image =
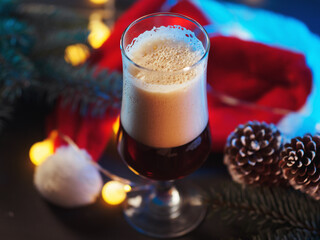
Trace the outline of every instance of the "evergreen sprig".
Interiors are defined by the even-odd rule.
[[[45,80],[45,83],[39,85],[45,88],[48,93],[48,100],[50,101],[57,98],[59,96],[63,96],[63,104],[71,104],[73,109],[76,109],[79,105],[81,114],[87,114],[88,110],[94,116],[101,115],[108,110],[112,110],[119,109],[122,90],[122,75],[116,72],[110,72],[107,70],[100,71],[98,72],[96,68],[91,67],[86,64],[80,67],[75,68],[68,64],[64,60],[58,59],[50,59],[42,66],[41,70]]]
[[[18,3],[14,9],[14,14],[18,17],[27,21],[32,25],[36,25],[42,31],[49,31],[53,29],[71,29],[79,27],[86,28],[88,23],[87,17],[72,10],[66,8],[53,6],[54,5],[42,4],[37,3],[33,4],[27,3],[29,4]],[[5,1],[11,1],[7,0]],[[47,27],[50,26],[50,28]]]
[[[32,36],[36,33],[35,32],[33,27],[29,26],[25,23],[18,20],[14,18],[5,18],[1,19],[0,17],[0,49],[4,49],[13,48],[20,51],[25,54],[29,54],[32,48],[34,41],[34,37]]]
[[[89,30],[81,28],[76,28],[69,30],[54,30],[49,33],[39,36],[42,40],[37,42],[37,46],[33,50],[33,55],[38,58],[45,56],[51,58],[52,56],[56,56],[63,60],[63,56],[66,46],[78,43],[87,43],[87,38],[89,34]]]
[[[295,239],[320,239],[320,204],[316,201],[299,192],[288,189],[283,189],[275,187],[268,188],[243,187],[228,180],[223,186],[219,186],[212,188],[211,195],[211,208],[215,213],[219,213],[221,217],[229,224],[237,224],[244,230],[246,234],[253,236],[251,239],[293,239],[289,237],[295,235]]]
[[[87,44],[88,28],[88,17],[65,8],[42,4],[25,4],[18,0],[2,0],[0,6],[0,121],[5,118],[10,107],[23,93],[32,92],[37,92],[39,96],[46,96],[50,102],[60,97],[64,103],[72,104],[74,110],[80,106],[82,115],[89,113],[95,115],[103,114],[105,111],[119,108],[121,93],[121,76],[117,73],[111,73],[106,71],[96,74],[96,69],[89,66],[73,67],[64,61],[64,50],[69,45],[77,43]]]
[[[16,8],[17,5],[15,3],[17,2],[13,0],[2,0],[0,4],[0,16],[2,17],[10,15]]]
[[[270,230],[259,232],[261,233],[252,237],[253,240],[306,240],[306,239],[310,240],[315,239],[319,239],[319,235],[313,233],[302,229],[282,228],[274,231],[270,231]]]
[[[37,75],[33,62],[24,55],[17,49],[8,47],[9,48],[0,48],[0,92],[1,102],[6,101],[10,103],[13,103],[15,99],[21,96],[23,90],[27,88],[35,82]]]

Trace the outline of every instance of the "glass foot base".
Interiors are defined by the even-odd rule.
[[[175,187],[170,189],[170,200],[165,203],[159,200],[155,191],[153,190],[130,193],[124,206],[124,214],[129,224],[138,231],[149,236],[161,238],[167,238],[178,237],[186,234],[195,229],[202,221],[205,218],[207,210],[207,204],[206,204],[201,190],[195,186],[189,183],[186,186],[175,183]]]

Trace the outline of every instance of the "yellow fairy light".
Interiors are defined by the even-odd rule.
[[[89,23],[90,21],[89,26],[89,30],[90,28],[90,23],[93,21],[102,21],[102,17],[103,19],[101,12],[94,12],[90,14],[89,19]]]
[[[121,203],[125,200],[126,196],[126,192],[130,191],[131,189],[132,188],[128,185],[125,185],[119,182],[115,181],[109,181],[103,186],[102,191],[102,197],[104,200],[106,202],[111,205],[117,205]]]
[[[126,184],[127,185],[123,185],[125,186],[123,187],[125,192],[130,192],[132,189],[130,185]]]
[[[107,39],[110,35],[110,30],[108,26],[102,21],[102,17],[100,16],[96,13],[94,13],[92,17],[91,15],[88,29],[89,27],[90,33],[88,37],[88,41],[93,48],[99,48]]]
[[[65,51],[65,55],[64,57],[65,61],[75,66],[79,65],[85,62],[89,56],[90,55],[90,51],[88,47],[86,45],[82,44],[75,44],[67,47],[66,47]]]
[[[104,4],[108,2],[110,0],[90,0],[92,3],[97,4]]]
[[[32,163],[36,165],[40,165],[45,159],[54,153],[54,147],[53,142],[51,139],[47,139],[41,142],[38,142],[32,145],[29,152],[29,156]]]
[[[120,124],[120,117],[119,115],[114,123],[113,122],[112,128],[114,133],[117,134],[119,130]]]

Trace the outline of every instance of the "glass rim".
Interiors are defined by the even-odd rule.
[[[138,68],[142,69],[146,71],[157,72],[165,72],[169,74],[171,74],[188,71],[189,70],[195,67],[201,63],[207,56],[209,52],[210,46],[210,40],[208,34],[202,25],[200,24],[195,20],[187,16],[181,14],[168,12],[157,12],[159,13],[154,13],[142,16],[134,21],[129,25],[126,28],[122,34],[120,41],[120,48],[123,55],[132,64]],[[143,20],[153,17],[157,17],[159,16],[169,16],[183,18],[191,22],[192,22],[204,33],[207,44],[205,51],[201,57],[201,58],[191,65],[189,66],[184,67],[184,68],[168,72],[169,71],[164,71],[151,69],[140,65],[135,62],[128,56],[124,47],[124,38],[129,29],[137,23]]]

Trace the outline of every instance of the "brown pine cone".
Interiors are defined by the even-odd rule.
[[[261,185],[284,185],[285,181],[283,178],[282,173],[278,165],[280,154],[282,147],[282,136],[278,129],[272,124],[262,123],[255,121],[253,122],[249,122],[244,125],[239,125],[229,136],[226,144],[224,162],[227,166],[230,173],[234,181],[242,184]]]
[[[307,133],[304,137],[298,137],[291,139],[290,143],[285,144],[284,149],[281,153],[281,159],[279,163],[280,168],[282,169],[284,178],[288,180],[290,185],[297,189],[308,194],[317,200],[320,199],[320,191],[319,187],[320,183],[320,135],[313,136]]]

